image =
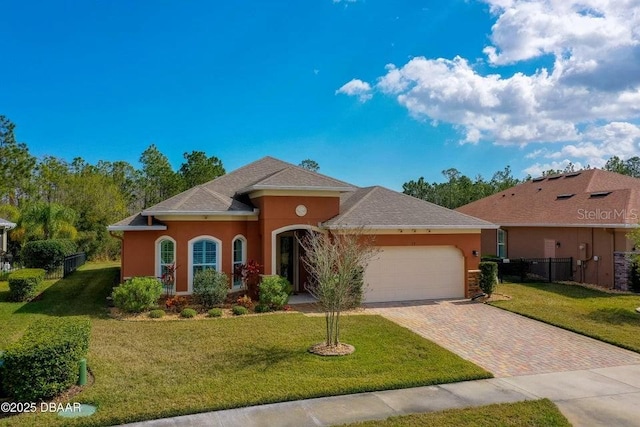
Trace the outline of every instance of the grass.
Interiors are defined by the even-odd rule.
[[[20,315],[11,328],[23,330],[32,319],[41,316],[88,315],[92,320],[92,337],[88,361],[96,382],[75,397],[75,401],[97,405],[99,410],[94,416],[69,423],[51,414],[27,415],[0,420],[0,425],[105,425],[288,400],[452,382],[491,377],[489,373],[440,347],[378,316],[349,316],[342,319],[342,339],[356,347],[354,355],[337,358],[325,358],[307,353],[308,347],[322,339],[324,319],[293,313],[221,319],[162,321],[118,321],[107,317],[104,302],[118,273],[117,268],[95,264],[86,266],[68,278],[48,285],[41,300],[27,304],[0,303],[0,325],[13,316]],[[20,336],[16,331],[1,328],[0,341],[5,344]]]
[[[349,424],[348,427],[414,427],[423,426],[456,427],[462,426],[469,427],[547,427],[570,427],[571,425],[554,404],[548,399],[541,400],[502,404],[497,404],[480,407],[460,409],[453,409],[439,412],[393,417],[383,420]]]
[[[517,284],[505,283],[498,285],[496,292],[511,296],[512,300],[491,302],[492,305],[601,340],[640,353],[640,315],[634,311],[640,305],[640,295],[614,294],[578,286],[549,283]]]

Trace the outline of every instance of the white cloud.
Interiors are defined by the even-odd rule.
[[[587,166],[579,162],[574,162],[568,159],[564,159],[564,160],[545,163],[543,164],[537,163],[525,169],[524,172],[534,177],[540,176],[545,172],[549,170],[563,170],[571,163],[573,164],[575,171]]]
[[[359,0],[333,0],[333,3],[342,3],[340,2],[347,3],[354,3],[358,1]]]
[[[369,83],[363,81],[359,79],[353,79],[341,87],[334,93],[339,94],[343,94],[351,96],[357,96],[359,100],[363,103],[372,98],[372,89]]]
[[[640,154],[640,0],[485,0],[495,20],[489,39],[491,43],[483,51],[489,64],[495,68],[495,73],[479,73],[467,59],[458,57],[452,59],[417,57],[400,66],[389,64],[373,88],[359,80],[368,87],[352,95],[366,94],[368,100],[374,89],[396,98],[415,118],[436,122],[450,123],[462,133],[461,142],[476,143],[487,141],[502,145],[523,146],[532,143],[553,143],[531,157],[546,157],[556,163],[573,159],[575,163],[599,166],[611,155],[626,157]],[[513,72],[520,64],[543,57],[551,58],[554,62],[550,69],[542,68],[533,73]],[[504,77],[498,73],[504,65],[509,65],[510,75]],[[346,93],[346,87],[357,80],[352,80],[338,91]]]

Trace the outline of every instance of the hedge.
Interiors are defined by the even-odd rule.
[[[54,270],[62,265],[65,257],[76,253],[77,249],[77,245],[72,241],[68,239],[52,239],[48,240],[42,240],[27,242],[23,247],[21,253],[21,259],[26,268],[43,268],[48,271]]]
[[[111,295],[115,306],[124,311],[138,313],[155,307],[163,291],[162,284],[159,279],[152,277],[133,277],[114,289]]]
[[[80,318],[54,318],[38,320],[31,324],[22,338],[8,347],[3,355],[4,361],[2,376],[3,380],[3,389],[13,400],[23,402],[49,398],[53,397],[77,383],[79,371],[79,361],[87,355],[89,344],[91,323],[88,319]]]
[[[45,276],[45,269],[20,269],[9,274],[8,281],[10,291],[9,294],[9,299],[13,301],[28,301],[34,298],[37,294],[37,289],[43,281]]]

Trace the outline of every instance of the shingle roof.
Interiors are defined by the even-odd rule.
[[[352,191],[355,187],[349,184],[315,172],[309,171],[286,162],[270,157],[265,157],[261,159],[208,182],[192,188],[144,210],[143,215],[174,214],[182,214],[225,213],[229,214],[246,213],[253,213],[253,207],[248,200],[240,201],[237,196],[254,190],[267,189],[289,189],[320,190],[331,189],[337,191]]]
[[[343,228],[362,227],[378,229],[414,228],[419,229],[457,228],[470,229],[497,228],[493,224],[407,195],[378,186],[361,188],[351,194],[343,195],[341,202],[341,210],[339,215],[324,223],[328,228]]]
[[[269,157],[265,157],[202,185],[197,186],[159,203],[145,210],[140,214],[129,217],[109,227],[110,230],[121,230],[150,229],[146,222],[146,215],[255,215],[254,207],[245,193],[257,190],[280,189],[331,190],[341,193],[340,214],[325,223],[328,227],[411,228],[458,228],[465,229],[496,228],[493,224],[381,187],[358,188],[345,182]],[[154,223],[153,227],[164,227],[163,223]]]
[[[139,213],[130,216],[107,227],[109,231],[141,230],[166,230],[167,228],[165,224],[158,220],[152,217],[152,224],[153,225],[149,226],[147,217],[143,216]]]
[[[592,169],[573,173],[535,179],[463,206],[457,209],[460,212],[475,216],[500,225],[566,225],[579,226],[604,225],[636,226],[640,218],[640,179],[630,177],[597,169]]]

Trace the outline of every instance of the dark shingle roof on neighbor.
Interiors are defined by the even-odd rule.
[[[475,216],[500,225],[537,226],[574,226],[609,225],[627,227],[636,226],[640,218],[640,179],[597,169],[592,169],[565,174],[537,178],[458,208],[459,212]]]
[[[190,189],[146,209],[140,214],[130,217],[110,226],[112,230],[129,226],[142,228],[146,223],[145,215],[205,215],[209,214],[228,215],[255,215],[254,208],[245,194],[251,191],[275,189],[281,190],[337,191],[341,193],[340,214],[324,223],[331,228],[354,227],[381,228],[456,228],[465,229],[496,228],[493,224],[419,199],[378,186],[363,188],[317,173],[271,157],[265,157],[213,180]]]

